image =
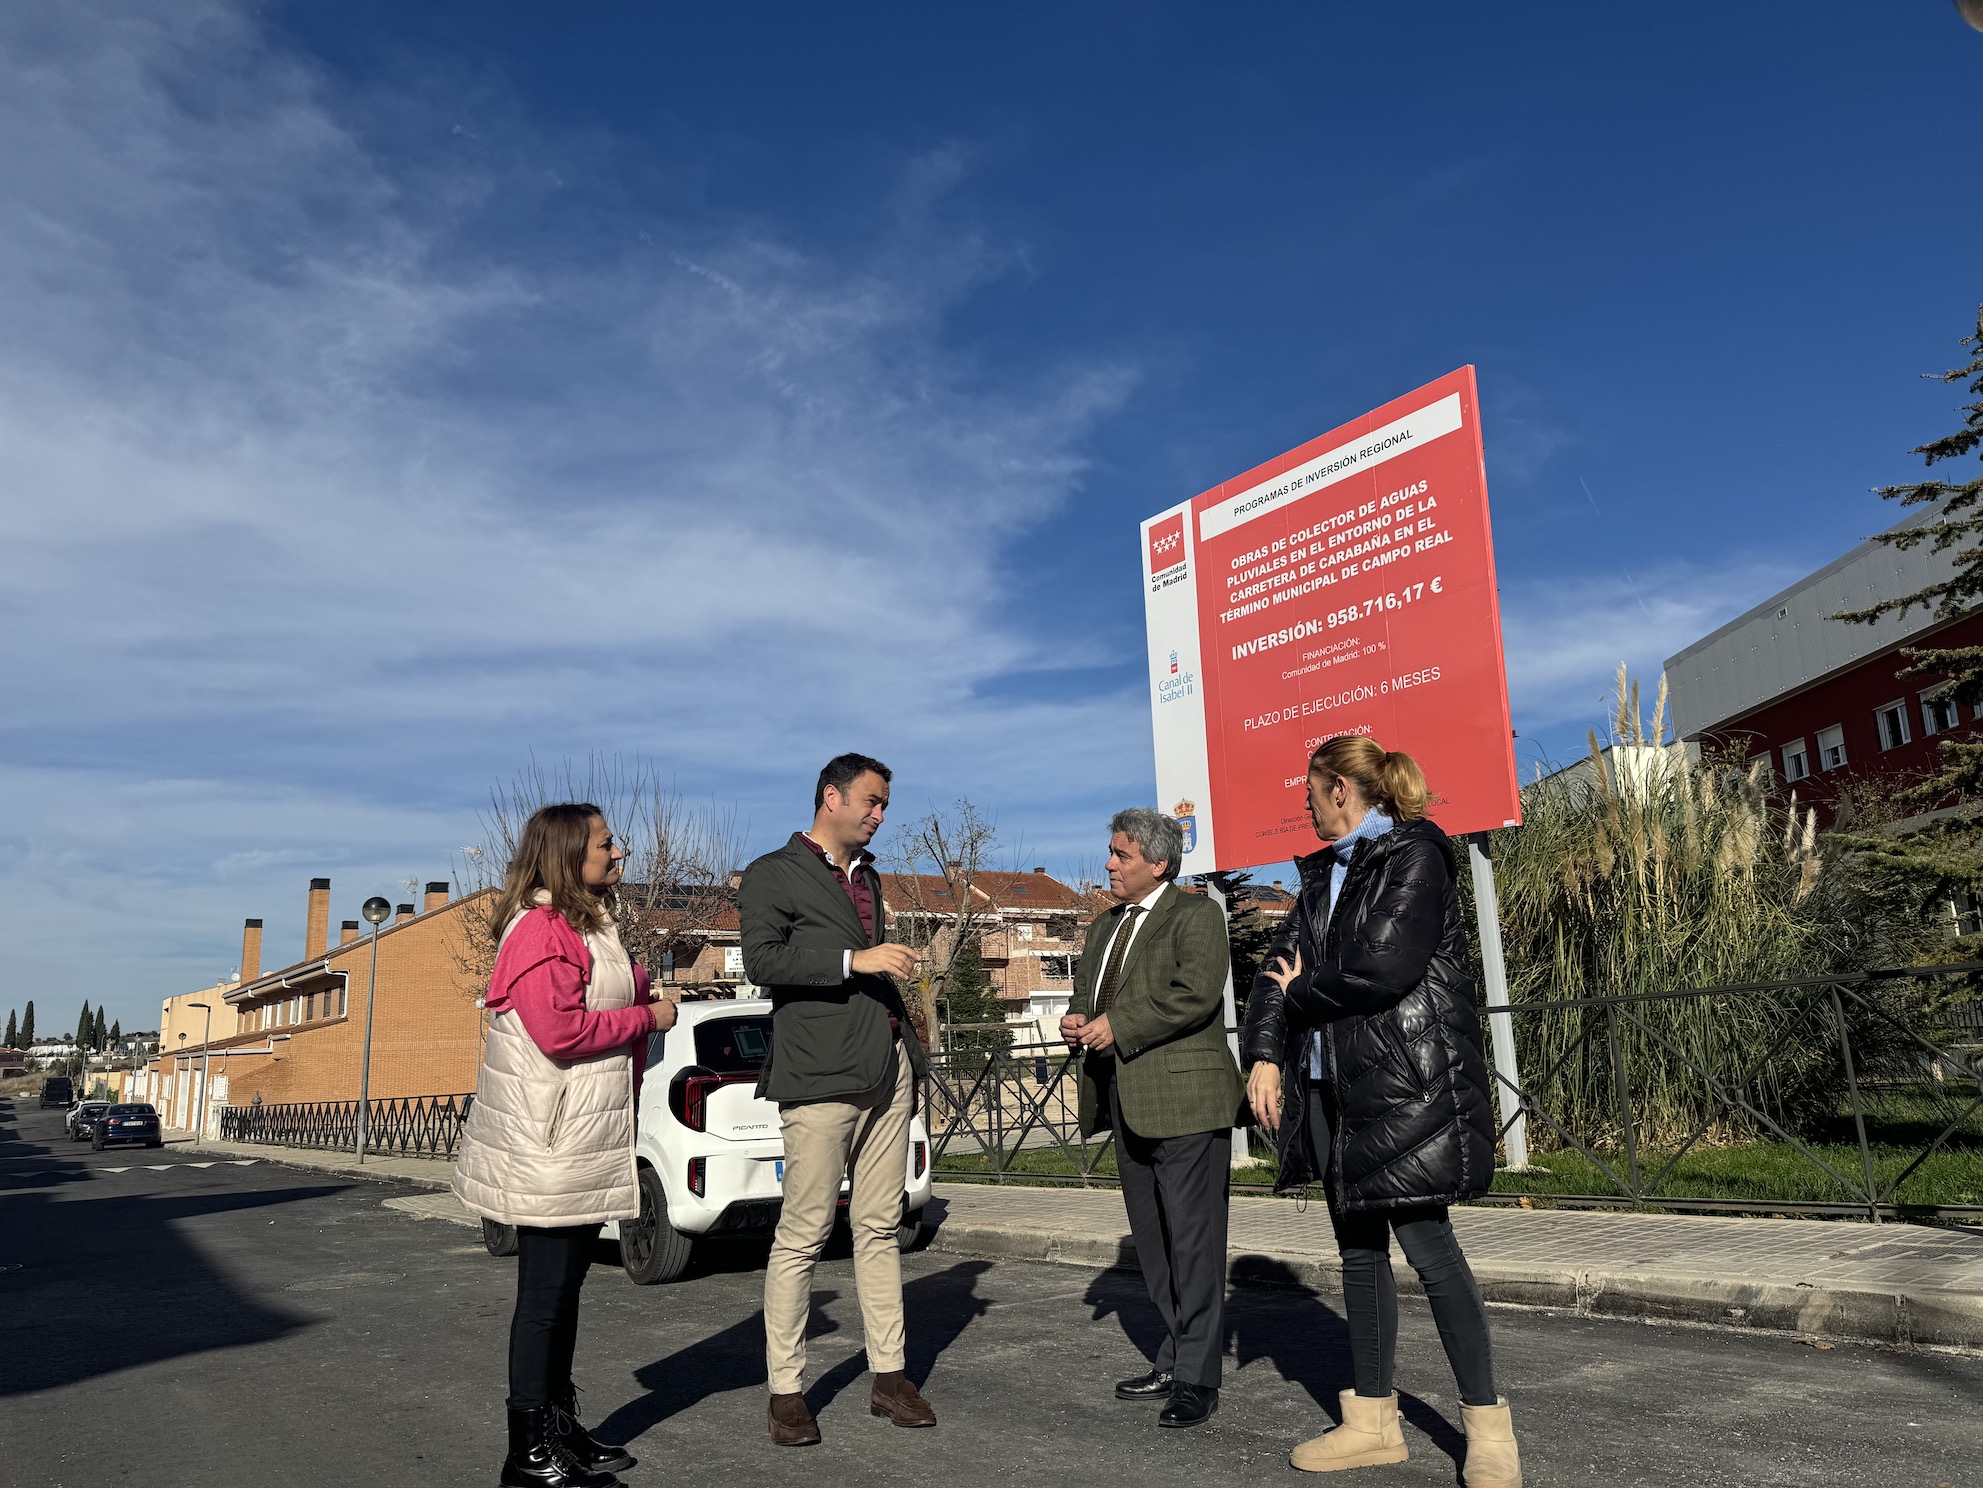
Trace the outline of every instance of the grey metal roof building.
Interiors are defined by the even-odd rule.
[[[1849,624],[1829,618],[1839,612],[1869,607],[1880,600],[1913,592],[1954,575],[1956,546],[1936,554],[1925,541],[1905,551],[1870,539],[1665,661],[1674,729],[1680,738],[1695,738],[1763,704],[1830,677],[1938,623],[1930,610],[1915,607],[1904,616],[1892,612],[1871,625]],[[1898,531],[1932,522],[1939,513],[1930,507],[1887,530]]]

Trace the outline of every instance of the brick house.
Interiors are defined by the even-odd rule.
[[[1095,911],[1093,898],[1036,868],[1031,872],[980,871],[968,883],[968,914],[991,989],[1004,1006],[1007,1021],[1050,1028],[1066,1010],[1082,940]],[[882,874],[883,896],[892,938],[912,944],[933,944],[946,951],[958,918],[966,912],[962,876]]]

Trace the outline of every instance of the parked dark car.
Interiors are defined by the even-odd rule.
[[[91,1137],[93,1121],[109,1108],[112,1103],[108,1101],[82,1101],[71,1109],[66,1120],[66,1129],[71,1140],[82,1140]]]
[[[45,1080],[41,1093],[40,1106],[44,1109],[52,1107],[66,1108],[75,1103],[72,1081],[66,1077],[52,1077]]]
[[[96,1118],[92,1126],[92,1150],[101,1151],[110,1145],[138,1143],[150,1148],[162,1147],[163,1142],[159,1116],[151,1104],[135,1103],[111,1105]]]

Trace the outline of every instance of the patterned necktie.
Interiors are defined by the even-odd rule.
[[[1121,926],[1115,937],[1098,991],[1096,1005],[1097,1017],[1107,1013],[1115,1000],[1123,964],[1135,929],[1135,917],[1144,911],[1141,905],[1130,904],[1121,909]]]

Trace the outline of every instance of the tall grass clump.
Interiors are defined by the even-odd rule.
[[[1522,826],[1492,834],[1511,1001],[1532,1003],[1817,977],[1887,959],[1906,959],[1906,916],[1859,883],[1848,856],[1827,855],[1813,812],[1773,794],[1765,762],[1693,757],[1666,736],[1664,682],[1646,722],[1637,687],[1620,667],[1611,745],[1590,734],[1590,754],[1576,768],[1537,780],[1524,793]],[[1741,1088],[1746,1099],[1790,1130],[1807,1129],[1832,1110],[1843,1082],[1835,1028],[1795,993],[1765,992],[1630,1003],[1616,1021],[1639,1141],[1651,1145],[1682,1141],[1705,1126],[1710,1142],[1751,1133],[1714,1093],[1714,1083]],[[1606,1012],[1603,1008],[1569,1008],[1513,1018],[1523,1078],[1533,1102],[1584,1142],[1610,1146],[1622,1131]],[[1530,1121],[1531,1140],[1547,1147],[1559,1138],[1547,1122]]]

